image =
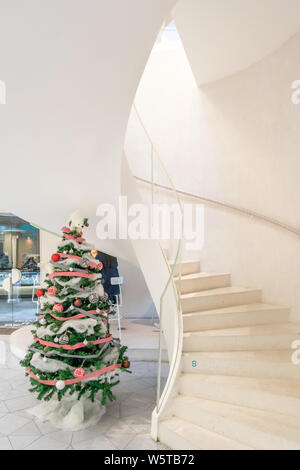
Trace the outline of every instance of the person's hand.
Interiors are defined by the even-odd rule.
[[[98,251],[96,249],[92,249],[91,252],[92,257],[95,258],[96,258],[97,254],[98,256]]]

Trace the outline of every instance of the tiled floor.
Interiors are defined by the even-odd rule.
[[[140,449],[151,450],[164,448],[161,444],[154,442],[150,436],[150,425],[151,413],[155,405],[156,363],[138,362],[132,363],[132,374],[122,374],[120,383],[115,389],[117,401],[107,405],[107,412],[98,425],[83,431],[75,432],[61,431],[49,424],[41,422],[27,413],[27,409],[33,406],[39,402],[28,392],[28,379],[24,375],[24,371],[19,362],[9,351],[8,344],[9,336],[0,336],[0,449],[42,449],[46,450],[57,449],[99,449],[109,450],[126,449],[131,450]],[[167,376],[167,365],[163,363],[163,377]],[[6,357],[2,356],[6,352]]]

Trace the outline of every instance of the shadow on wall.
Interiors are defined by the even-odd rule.
[[[125,260],[118,259],[120,275],[124,277],[124,284],[122,288],[124,306],[122,312],[126,318],[157,318],[157,313],[149,291],[145,282],[143,274],[140,268]]]

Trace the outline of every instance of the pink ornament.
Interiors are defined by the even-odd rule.
[[[54,286],[50,286],[52,287],[49,287],[47,292],[48,292],[49,295],[56,295],[57,293],[57,288]]]
[[[63,312],[64,308],[63,310],[63,305],[57,303],[57,304],[54,305],[52,310],[55,312]]]
[[[76,377],[81,377],[85,376],[85,372],[83,368],[77,368],[76,370],[75,368],[74,375]]]

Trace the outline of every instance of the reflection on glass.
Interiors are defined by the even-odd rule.
[[[39,254],[40,256],[39,241],[39,230],[30,225],[25,221],[10,213],[0,212],[0,326],[9,326],[32,322],[35,318],[35,314],[36,304],[32,301],[33,295],[33,287],[40,284]]]

